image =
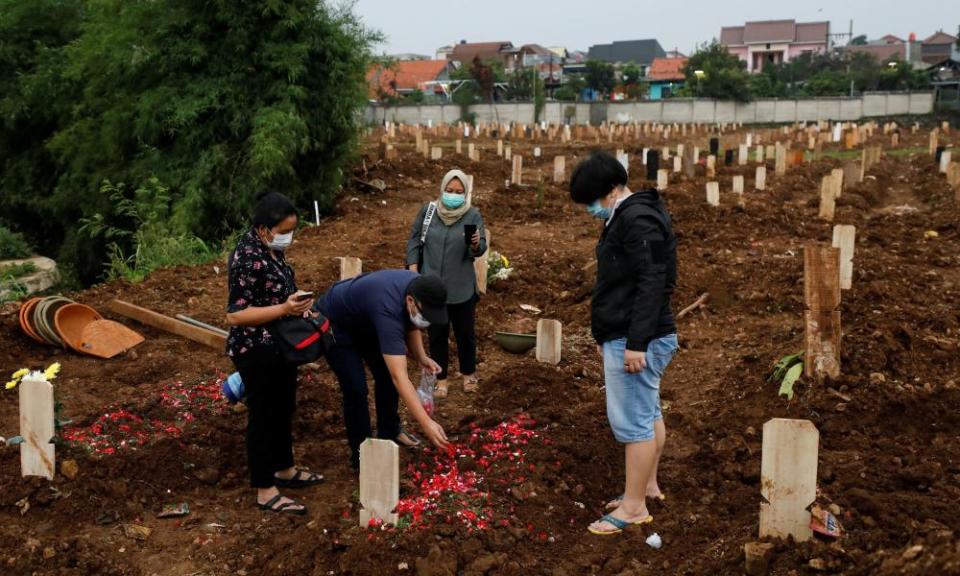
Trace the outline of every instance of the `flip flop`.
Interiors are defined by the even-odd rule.
[[[296,489],[310,487],[324,482],[324,476],[298,467],[293,477],[286,479],[277,477],[275,480],[276,486],[283,488]]]
[[[398,445],[404,448],[411,449],[415,449],[420,447],[422,443],[420,439],[413,434],[402,429],[395,440]],[[405,436],[412,442],[409,444],[400,440],[400,438],[403,436]]]
[[[631,522],[619,519],[611,514],[608,514],[601,517],[600,521],[609,523],[616,528],[613,530],[600,530],[588,527],[588,531],[595,535],[607,536],[621,533],[627,528],[633,525],[640,525],[650,523],[653,521],[653,517],[650,515],[638,521]]]
[[[257,503],[257,506],[262,510],[278,514],[289,514],[303,516],[307,514],[306,508],[296,501],[292,500],[275,507],[275,505],[285,496],[278,494],[267,502],[262,504]],[[300,508],[292,508],[295,506],[300,506]]]

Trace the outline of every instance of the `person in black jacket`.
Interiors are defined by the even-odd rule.
[[[657,190],[650,188],[634,194],[627,186],[627,172],[617,159],[605,152],[595,152],[574,169],[570,183],[571,199],[587,206],[587,211],[605,222],[596,250],[597,277],[592,296],[592,333],[603,361],[608,418],[616,440],[625,444],[626,480],[623,495],[611,501],[607,507],[614,510],[589,526],[590,533],[605,535],[620,533],[628,526],[652,521],[645,502],[648,497],[664,500],[657,482],[657,468],[666,437],[660,406],[659,387],[662,376],[678,348],[671,298],[676,282],[676,239],[666,207]]]

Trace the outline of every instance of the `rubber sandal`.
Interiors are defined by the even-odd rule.
[[[463,388],[465,392],[474,392],[478,390],[479,384],[479,380],[474,376],[472,377],[464,377],[463,384]]]
[[[613,530],[600,530],[588,527],[588,531],[593,534],[604,536],[613,535],[621,533],[632,524],[630,522],[617,518],[608,513],[599,519],[602,522],[607,522],[616,528]]]
[[[287,502],[275,507],[275,505],[285,496],[278,494],[267,502],[262,504],[258,502],[257,505],[261,510],[279,514],[288,514],[302,516],[308,514],[305,506],[291,499]],[[301,506],[298,508],[292,508],[295,506]]]
[[[395,440],[398,445],[404,448],[411,449],[416,449],[420,447],[422,443],[420,439],[413,434],[402,429]],[[409,444],[399,439],[404,436],[405,436],[412,442]]]
[[[275,479],[276,486],[283,488],[296,489],[313,486],[321,483],[325,480],[323,475],[315,473],[305,469],[297,468],[294,476],[289,479],[285,479],[277,477]]]

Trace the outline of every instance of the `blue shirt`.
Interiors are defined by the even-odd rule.
[[[352,343],[357,339],[376,337],[382,354],[389,355],[406,355],[406,333],[411,324],[405,304],[406,291],[410,283],[418,277],[417,273],[407,270],[384,270],[366,274],[334,284],[317,304],[322,312],[333,323],[335,336],[339,342]]]

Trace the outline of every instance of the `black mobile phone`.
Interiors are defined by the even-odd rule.
[[[466,242],[468,245],[472,244],[472,239],[473,235],[477,232],[477,225],[473,224],[464,224],[465,238]]]
[[[297,301],[301,302],[309,299],[313,297],[313,292],[302,292],[297,295],[296,300]]]

